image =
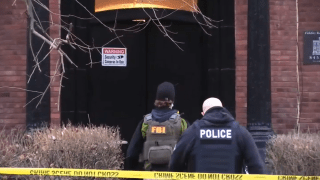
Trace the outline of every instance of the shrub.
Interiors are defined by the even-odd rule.
[[[46,168],[68,168],[91,169],[107,169],[112,170],[121,169],[124,160],[121,148],[121,143],[120,134],[118,128],[110,127],[97,127],[93,126],[85,127],[74,127],[69,125],[65,127],[37,130],[31,133],[25,133],[21,130],[13,130],[8,135],[4,130],[0,132],[1,143],[0,144],[2,157],[0,161],[0,167],[23,167]]]
[[[295,133],[284,135],[279,135],[273,138],[268,142],[267,147],[267,156],[268,168],[272,174],[285,175],[295,175],[320,176],[320,134],[313,134],[307,133],[303,134]]]

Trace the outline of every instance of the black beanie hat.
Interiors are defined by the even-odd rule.
[[[175,92],[174,85],[172,83],[166,82],[164,82],[160,84],[157,89],[156,100],[166,100],[166,97],[169,101],[170,100],[174,101],[175,96]]]

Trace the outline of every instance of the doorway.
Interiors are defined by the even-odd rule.
[[[104,124],[110,126],[120,126],[120,130],[122,135],[125,140],[129,141],[138,123],[142,120],[144,115],[151,112],[155,98],[157,86],[164,81],[169,81],[175,85],[176,95],[174,106],[182,115],[187,121],[192,122],[200,117],[203,90],[202,81],[202,73],[203,63],[201,41],[201,28],[196,24],[168,21],[163,23],[164,26],[170,25],[170,31],[175,32],[184,32],[172,35],[173,40],[185,43],[179,45],[181,49],[171,40],[163,36],[158,27],[153,24],[148,25],[145,29],[139,32],[129,31],[121,31],[116,33],[122,40],[115,40],[103,47],[123,47],[123,44],[127,49],[127,67],[119,67],[101,66],[101,63],[92,66],[92,68],[87,67],[88,81],[88,113],[92,124]],[[116,35],[112,32],[108,31],[101,25],[91,26],[91,36],[96,46],[101,47]],[[133,26],[135,24],[127,20],[122,22],[117,22],[117,28],[122,29]],[[97,51],[92,54],[92,60],[97,61],[101,60],[101,54]]]
[[[204,14],[214,20],[224,20],[215,24],[218,28],[207,29],[205,33],[196,21],[190,21],[195,18],[188,12],[178,11],[162,21],[163,25],[170,26],[171,37],[176,41],[185,43],[180,45],[183,50],[181,50],[152,23],[139,32],[125,31],[118,31],[117,35],[122,36],[121,41],[115,40],[104,47],[127,47],[127,67],[105,67],[98,63],[90,67],[90,57],[88,53],[68,47],[62,47],[69,56],[77,64],[78,68],[66,63],[66,77],[63,81],[63,87],[61,93],[61,121],[65,123],[71,121],[73,125],[92,123],[120,127],[123,139],[129,142],[137,125],[144,115],[150,112],[153,107],[157,86],[164,81],[169,81],[175,85],[176,95],[174,106],[189,123],[193,123],[196,119],[201,118],[201,104],[207,97],[216,97],[220,98],[225,107],[235,116],[235,39],[234,16],[234,0],[199,0],[199,6]],[[71,16],[62,18],[65,23],[73,23],[75,28],[73,33],[89,45],[101,46],[115,37],[114,33],[97,23],[87,19],[80,19]],[[115,16],[118,20],[117,25],[118,29],[130,27],[136,24],[132,19],[148,19],[144,11],[137,9],[113,11],[96,14],[102,22],[113,27]],[[61,0],[61,14],[73,14],[79,17],[91,17],[84,9],[73,1]],[[88,9],[94,14],[94,1],[78,0]],[[96,62],[101,60],[101,54],[96,51],[92,54],[92,60]],[[65,37],[67,33],[63,28],[60,36]]]

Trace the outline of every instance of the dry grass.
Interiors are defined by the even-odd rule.
[[[108,127],[97,127],[93,126],[87,127],[73,127],[69,125],[68,127],[39,130],[28,134],[21,130],[13,130],[8,133],[4,130],[0,132],[0,152],[2,156],[0,160],[0,167],[23,167],[46,168],[69,168],[92,169],[107,169],[112,170],[117,169],[121,169],[124,158],[121,149],[121,140],[118,128]]]
[[[292,133],[287,135],[279,135],[271,140],[268,144],[267,149],[267,159],[269,164],[268,167],[273,174],[292,175],[297,175],[320,176],[320,134],[314,133],[315,134],[308,133],[300,134],[296,133]]]

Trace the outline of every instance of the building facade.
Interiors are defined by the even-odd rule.
[[[312,0],[269,0],[269,4],[270,70],[271,115],[272,129],[277,133],[287,133],[296,128],[297,122],[303,131],[318,131],[320,127],[320,68],[318,64],[304,64],[305,31],[320,31],[320,1]],[[27,61],[30,41],[28,39],[28,20],[24,1],[0,1],[0,8],[0,95],[0,126],[8,128],[19,126],[26,126],[34,117],[39,118],[53,125],[60,125],[64,121],[71,120],[78,115],[68,115],[62,113],[64,106],[75,103],[75,101],[68,102],[64,99],[77,98],[68,95],[75,89],[70,88],[67,97],[63,97],[64,101],[58,98],[63,95],[64,91],[60,89],[61,77],[56,69],[61,57],[57,51],[52,50],[47,62],[43,81],[37,80],[38,74],[34,75],[34,82],[28,82],[33,69],[27,66],[31,58]],[[234,52],[234,71],[230,71],[234,79],[222,74],[223,69],[232,69],[233,65],[222,67],[219,71],[221,90],[218,94],[223,101],[225,100],[238,121],[244,126],[248,123],[248,74],[252,71],[259,73],[253,69],[248,68],[248,45],[249,27],[248,23],[249,15],[249,0],[233,0],[231,6],[226,1],[217,8],[231,7],[233,13],[226,22],[233,22],[219,27],[223,30],[216,35],[223,39],[225,32],[233,34],[231,39],[227,39],[228,44],[223,44],[219,61],[223,62],[227,55]],[[60,26],[61,22],[60,15],[64,8],[63,1],[49,0],[48,5],[51,12],[49,18],[51,22],[47,31],[52,38],[64,37],[63,31]],[[32,110],[38,105],[39,98],[26,105],[32,99],[41,94],[37,90],[37,84],[41,84],[41,88],[45,90],[49,82],[50,84],[43,102],[38,107],[37,111]],[[234,85],[223,85],[224,80],[229,81],[234,81]],[[214,87],[207,87],[207,91],[214,91]],[[206,96],[198,96],[199,100],[203,101]],[[209,9],[204,13],[213,14]],[[318,43],[319,38],[315,38],[314,43]],[[142,115],[148,111],[138,111]],[[223,20],[224,10],[220,14]],[[79,113],[84,108],[79,106]],[[83,116],[88,116],[84,109]],[[200,81],[200,77],[193,82]],[[107,104],[107,99],[102,102]],[[76,86],[78,90],[82,86]],[[230,96],[233,101],[226,97]],[[78,100],[77,104],[83,103]],[[81,76],[80,70],[77,74]],[[72,113],[73,109],[67,111]],[[217,47],[212,44],[212,48]],[[81,92],[76,91],[81,96]],[[224,95],[224,91],[229,93]]]

